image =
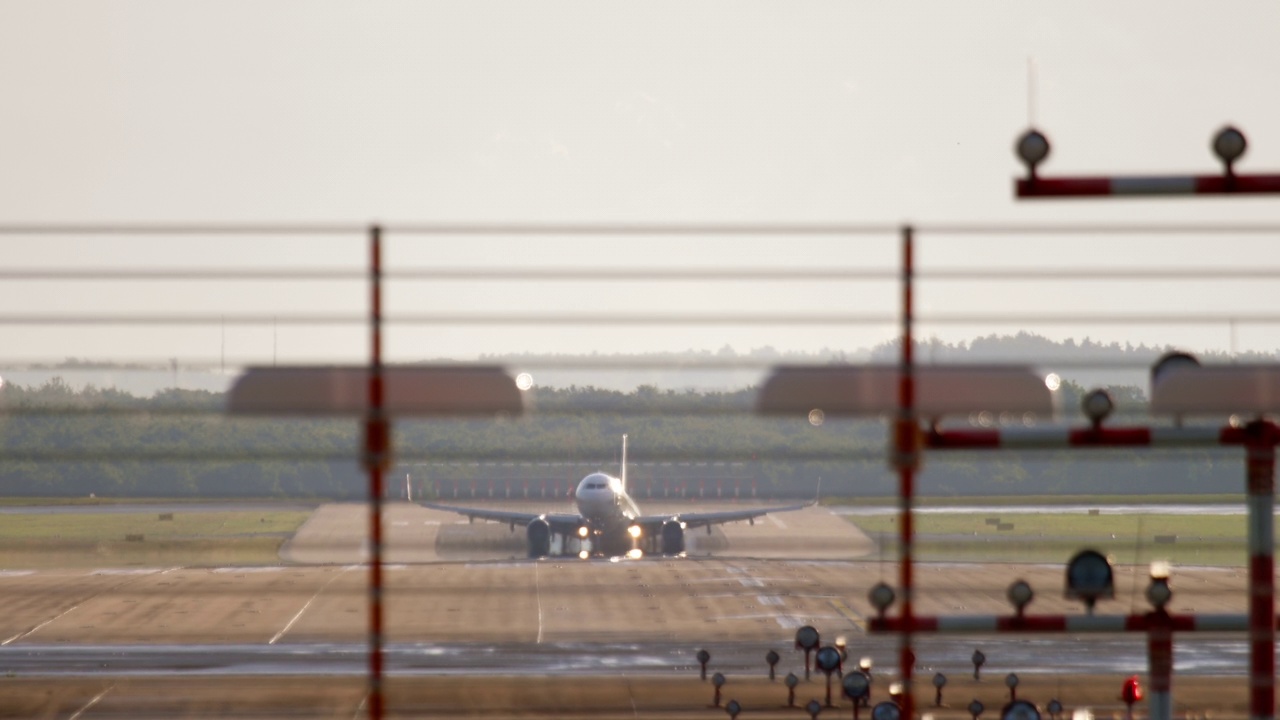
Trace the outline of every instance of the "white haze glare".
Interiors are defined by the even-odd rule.
[[[1018,203],[1012,198],[1013,142],[1033,114],[1054,145],[1044,173],[1216,172],[1209,137],[1228,121],[1243,129],[1251,142],[1239,172],[1280,171],[1280,96],[1273,90],[1280,61],[1280,5],[1270,2],[1033,3],[770,3],[405,2],[362,5],[332,2],[43,2],[0,5],[0,84],[7,94],[0,125],[0,223],[163,222],[549,222],[920,223],[920,333],[951,342],[1026,329],[1049,337],[1275,352],[1278,324],[1223,319],[1268,311],[1277,281],[928,281],[929,268],[1028,268],[1275,267],[1272,236],[950,236],[926,231],[930,223],[1278,223],[1280,203],[1275,197]],[[387,313],[396,314],[804,315],[860,313],[876,321],[838,325],[775,324],[391,325],[386,348],[391,361],[523,352],[607,353],[760,348],[858,351],[894,337],[899,285],[890,277],[868,282],[390,281]],[[182,326],[2,325],[5,361],[66,358],[237,361],[359,360],[367,356],[367,331],[358,325],[315,327],[288,324],[290,314],[361,315],[368,307],[364,282],[14,282],[0,283],[2,313],[67,315],[186,313],[234,321]],[[854,238],[628,237],[387,237],[390,268],[849,268],[897,272],[897,237],[891,232]],[[362,267],[366,252],[359,234],[341,238],[0,238],[6,268],[133,267]],[[928,324],[930,314],[1108,314],[1211,314],[1214,319],[1182,324],[1018,323]],[[1028,68],[1037,80],[1029,109]]]

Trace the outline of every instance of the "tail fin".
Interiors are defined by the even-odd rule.
[[[623,491],[626,492],[627,484],[627,434],[623,433],[622,438],[621,465],[620,470],[620,481]]]

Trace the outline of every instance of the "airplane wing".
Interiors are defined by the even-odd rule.
[[[670,521],[683,522],[686,528],[694,528],[739,521],[750,520],[772,513],[795,511],[814,505],[815,501],[805,503],[783,506],[752,508],[739,510],[704,512],[684,512],[667,515],[644,515],[634,521],[650,532],[661,527],[663,523]]]
[[[459,507],[432,503],[422,503],[423,507],[457,513],[473,520],[478,519],[509,524],[514,528],[517,525],[524,526],[536,519],[542,519],[550,525],[553,532],[574,532],[583,522],[582,516],[576,513],[539,513],[478,508]]]

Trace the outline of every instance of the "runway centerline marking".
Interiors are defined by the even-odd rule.
[[[68,720],[76,720],[86,711],[96,704],[109,692],[116,686],[112,685],[107,688],[94,697],[78,710],[69,717]]]
[[[322,593],[330,585],[354,566],[346,566],[342,570],[323,585],[313,595],[283,628],[267,642],[269,645],[273,645],[288,632],[291,627],[296,623],[310,606]]]

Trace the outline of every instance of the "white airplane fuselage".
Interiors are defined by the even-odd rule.
[[[621,480],[606,474],[597,472],[586,476],[579,484],[575,492],[575,501],[579,512],[592,532],[614,537],[623,536],[631,525],[633,520],[641,515],[639,508],[626,492]]]

